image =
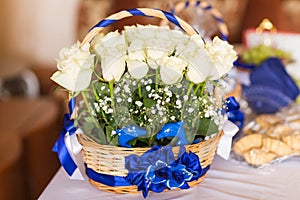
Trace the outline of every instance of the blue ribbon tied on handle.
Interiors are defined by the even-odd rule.
[[[54,146],[52,150],[52,151],[57,152],[60,162],[63,167],[70,177],[71,176],[72,176],[76,169],[78,168],[76,164],[72,158],[68,150],[67,146],[65,142],[65,137],[68,133],[70,137],[72,135],[76,132],[76,129],[74,125],[74,121],[71,117],[75,107],[75,98],[71,98],[69,103],[68,105],[69,109],[69,113],[64,114],[64,125],[59,137]]]

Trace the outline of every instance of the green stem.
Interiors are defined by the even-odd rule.
[[[142,92],[141,86],[139,82],[138,85],[138,94],[141,99],[143,97]]]
[[[157,94],[158,88],[158,83],[159,79],[158,81],[159,75],[158,67],[155,72],[155,90]]]
[[[188,90],[186,95],[189,97],[194,85],[194,83],[190,82]],[[186,106],[186,101],[184,101],[181,109],[181,118],[180,116],[182,122],[183,119],[184,110]]]
[[[189,96],[194,85],[195,84],[191,82],[189,85],[188,91],[187,92],[187,96]]]
[[[95,71],[94,75],[95,73],[95,75],[100,81],[105,82],[107,82]]]
[[[206,84],[206,82],[203,82],[200,92],[200,96],[203,96]]]
[[[202,85],[202,83],[199,83],[194,91],[194,95],[196,95],[199,89]]]
[[[112,105],[113,110],[115,110],[114,95],[114,84],[113,86],[114,82],[115,81],[110,81],[109,84],[110,93]]]
[[[81,92],[83,98],[87,108],[90,115],[93,120],[94,123],[97,128],[99,128],[99,125],[97,121],[94,117],[92,113],[92,111],[90,107],[89,103],[85,94],[85,92]]]
[[[94,69],[93,70],[96,77],[101,81],[105,82],[105,80],[99,75],[97,70],[96,69],[98,62],[98,58],[96,55],[96,59],[94,65]]]
[[[91,84],[92,90],[97,102],[98,102],[100,98],[95,88],[94,84]]]

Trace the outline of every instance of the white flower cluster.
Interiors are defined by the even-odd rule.
[[[218,100],[216,98],[209,96],[211,97],[199,97],[199,101],[201,106],[201,108],[199,112],[200,118],[211,118],[218,127],[219,130],[222,130],[223,128],[224,123],[227,119],[226,115],[223,113],[225,109],[225,108],[218,108],[218,106],[216,103]],[[222,106],[224,107],[226,105]]]
[[[105,80],[110,81],[112,80],[119,81],[125,70],[125,64],[131,76],[137,79],[141,79],[148,73],[149,69],[155,69],[159,68],[161,80],[166,84],[173,84],[179,81],[184,74],[192,82],[196,84],[200,83],[208,79],[218,79],[228,72],[232,68],[234,60],[237,58],[236,53],[231,45],[217,37],[214,38],[212,44],[205,44],[200,36],[196,34],[191,36],[188,36],[179,31],[171,30],[167,27],[149,26],[143,26],[139,25],[135,26],[126,27],[122,33],[114,32],[97,40],[93,47],[97,55],[101,60],[102,73]]]
[[[51,79],[57,83],[70,91],[79,91],[83,90],[89,86],[94,68],[94,59],[95,55],[90,53],[89,49],[91,44],[87,43],[80,47],[80,43],[78,42],[69,48],[64,48],[60,51],[59,58],[57,61],[57,65],[58,71],[52,75]]]
[[[116,112],[115,117],[119,119],[116,120],[124,124],[129,123],[128,116],[136,115],[137,116],[142,116],[140,121],[139,126],[151,126],[155,124],[163,124],[169,121],[175,122],[181,119],[180,112],[172,113],[169,107],[173,107],[179,111],[182,107],[184,103],[188,98],[187,95],[180,95],[187,91],[182,88],[182,84],[178,83],[174,86],[180,93],[174,92],[172,88],[168,85],[159,85],[155,86],[153,78],[143,78],[139,80],[133,78],[127,77],[130,75],[125,74],[126,78],[120,80],[117,84],[114,91],[116,102]],[[142,97],[138,96],[139,87],[143,90]],[[148,103],[144,101],[148,99]],[[123,109],[127,109],[126,113]],[[193,112],[190,109],[189,112]]]
[[[179,31],[171,30],[167,27],[150,26],[143,26],[139,25],[135,26],[126,27],[122,33],[117,32],[112,32],[104,36],[102,34],[95,38],[92,44],[93,49],[100,60],[103,78],[107,81],[119,81],[127,68],[131,76],[137,79],[143,78],[147,73],[150,68],[155,69],[159,68],[161,80],[166,84],[173,84],[179,81],[184,74],[191,82],[197,84],[209,79],[213,80],[218,79],[228,72],[232,67],[234,61],[237,57],[233,47],[226,42],[221,40],[217,37],[214,38],[212,44],[205,44],[200,36],[196,34],[191,36],[188,36]],[[71,91],[80,91],[86,88],[90,83],[94,65],[94,55],[90,53],[89,46],[89,42],[82,46],[78,42],[70,48],[64,48],[60,53],[60,57],[57,61],[58,70],[51,78],[60,85]]]

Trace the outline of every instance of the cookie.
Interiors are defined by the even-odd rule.
[[[267,152],[261,149],[259,149],[253,148],[255,149],[251,149],[251,150],[244,153],[243,156],[246,162],[252,165],[259,166],[267,163],[271,161],[276,158],[277,155],[271,152]]]
[[[253,148],[260,148],[262,146],[262,142],[263,136],[260,134],[250,134],[252,135],[247,135],[243,137],[234,144],[234,148],[233,149],[236,154],[241,155],[245,152],[248,151]]]
[[[284,156],[289,155],[293,153],[293,150],[285,143],[277,139],[272,138],[268,137],[264,137],[266,138],[263,138],[263,148],[276,154],[279,156]]]
[[[289,135],[283,138],[282,140],[290,147],[295,150],[300,150],[300,134],[293,134]]]
[[[261,115],[260,115],[256,117],[256,121],[261,127],[265,128],[269,128],[274,125],[278,123],[283,120],[281,118],[275,115],[263,114]]]
[[[290,134],[293,130],[289,125],[283,124],[279,124],[275,125],[275,127],[271,128],[267,131],[267,135],[268,135],[274,138],[279,139],[280,139],[288,135],[290,135]]]

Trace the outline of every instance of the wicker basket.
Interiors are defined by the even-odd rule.
[[[116,176],[127,176],[127,171],[124,166],[125,166],[125,157],[130,155],[135,154],[139,156],[143,154],[151,148],[125,148],[113,146],[103,145],[96,143],[87,136],[83,134],[79,134],[78,138],[83,147],[83,155],[84,161],[87,165],[88,168],[90,168],[98,173],[111,175]],[[185,146],[187,152],[193,151],[199,158],[202,168],[208,167],[212,163],[218,143],[223,133],[221,132],[208,140],[195,144]],[[90,179],[90,183],[99,189],[112,192],[119,193],[137,193],[137,186],[125,186],[113,187],[102,184],[94,181]],[[190,182],[188,183],[190,187],[194,186],[198,184],[202,181],[205,176],[203,176],[196,181]],[[174,147],[173,150],[175,156],[178,155],[179,147]]]
[[[126,148],[99,144],[95,142],[86,135],[84,134],[77,135],[80,144],[83,146],[83,158],[87,167],[100,174],[105,174],[113,176],[118,176],[125,177],[128,173],[125,167],[125,157],[134,154],[140,156],[151,148]],[[218,143],[223,133],[222,130],[220,133],[216,134],[209,139],[198,143],[185,146],[187,152],[194,152],[199,158],[202,168],[209,167],[211,164],[215,154]],[[140,8],[135,10],[135,12],[126,11],[122,11],[112,15],[97,24],[102,24],[106,21],[116,21],[130,16],[137,15],[156,17],[163,19],[167,19],[165,12],[156,9]],[[118,193],[137,193],[137,186],[121,186],[113,187],[102,184],[90,179],[90,183],[97,188],[106,191]],[[92,40],[104,27],[109,25],[109,22],[102,26],[93,28],[83,40],[82,45]],[[191,35],[196,33],[194,29],[188,24],[186,22],[175,16],[175,18],[181,28],[185,30],[187,34]],[[205,174],[196,181],[188,182],[189,186],[193,186],[199,184],[205,176]],[[179,147],[173,147],[173,152],[176,158],[179,151]]]

